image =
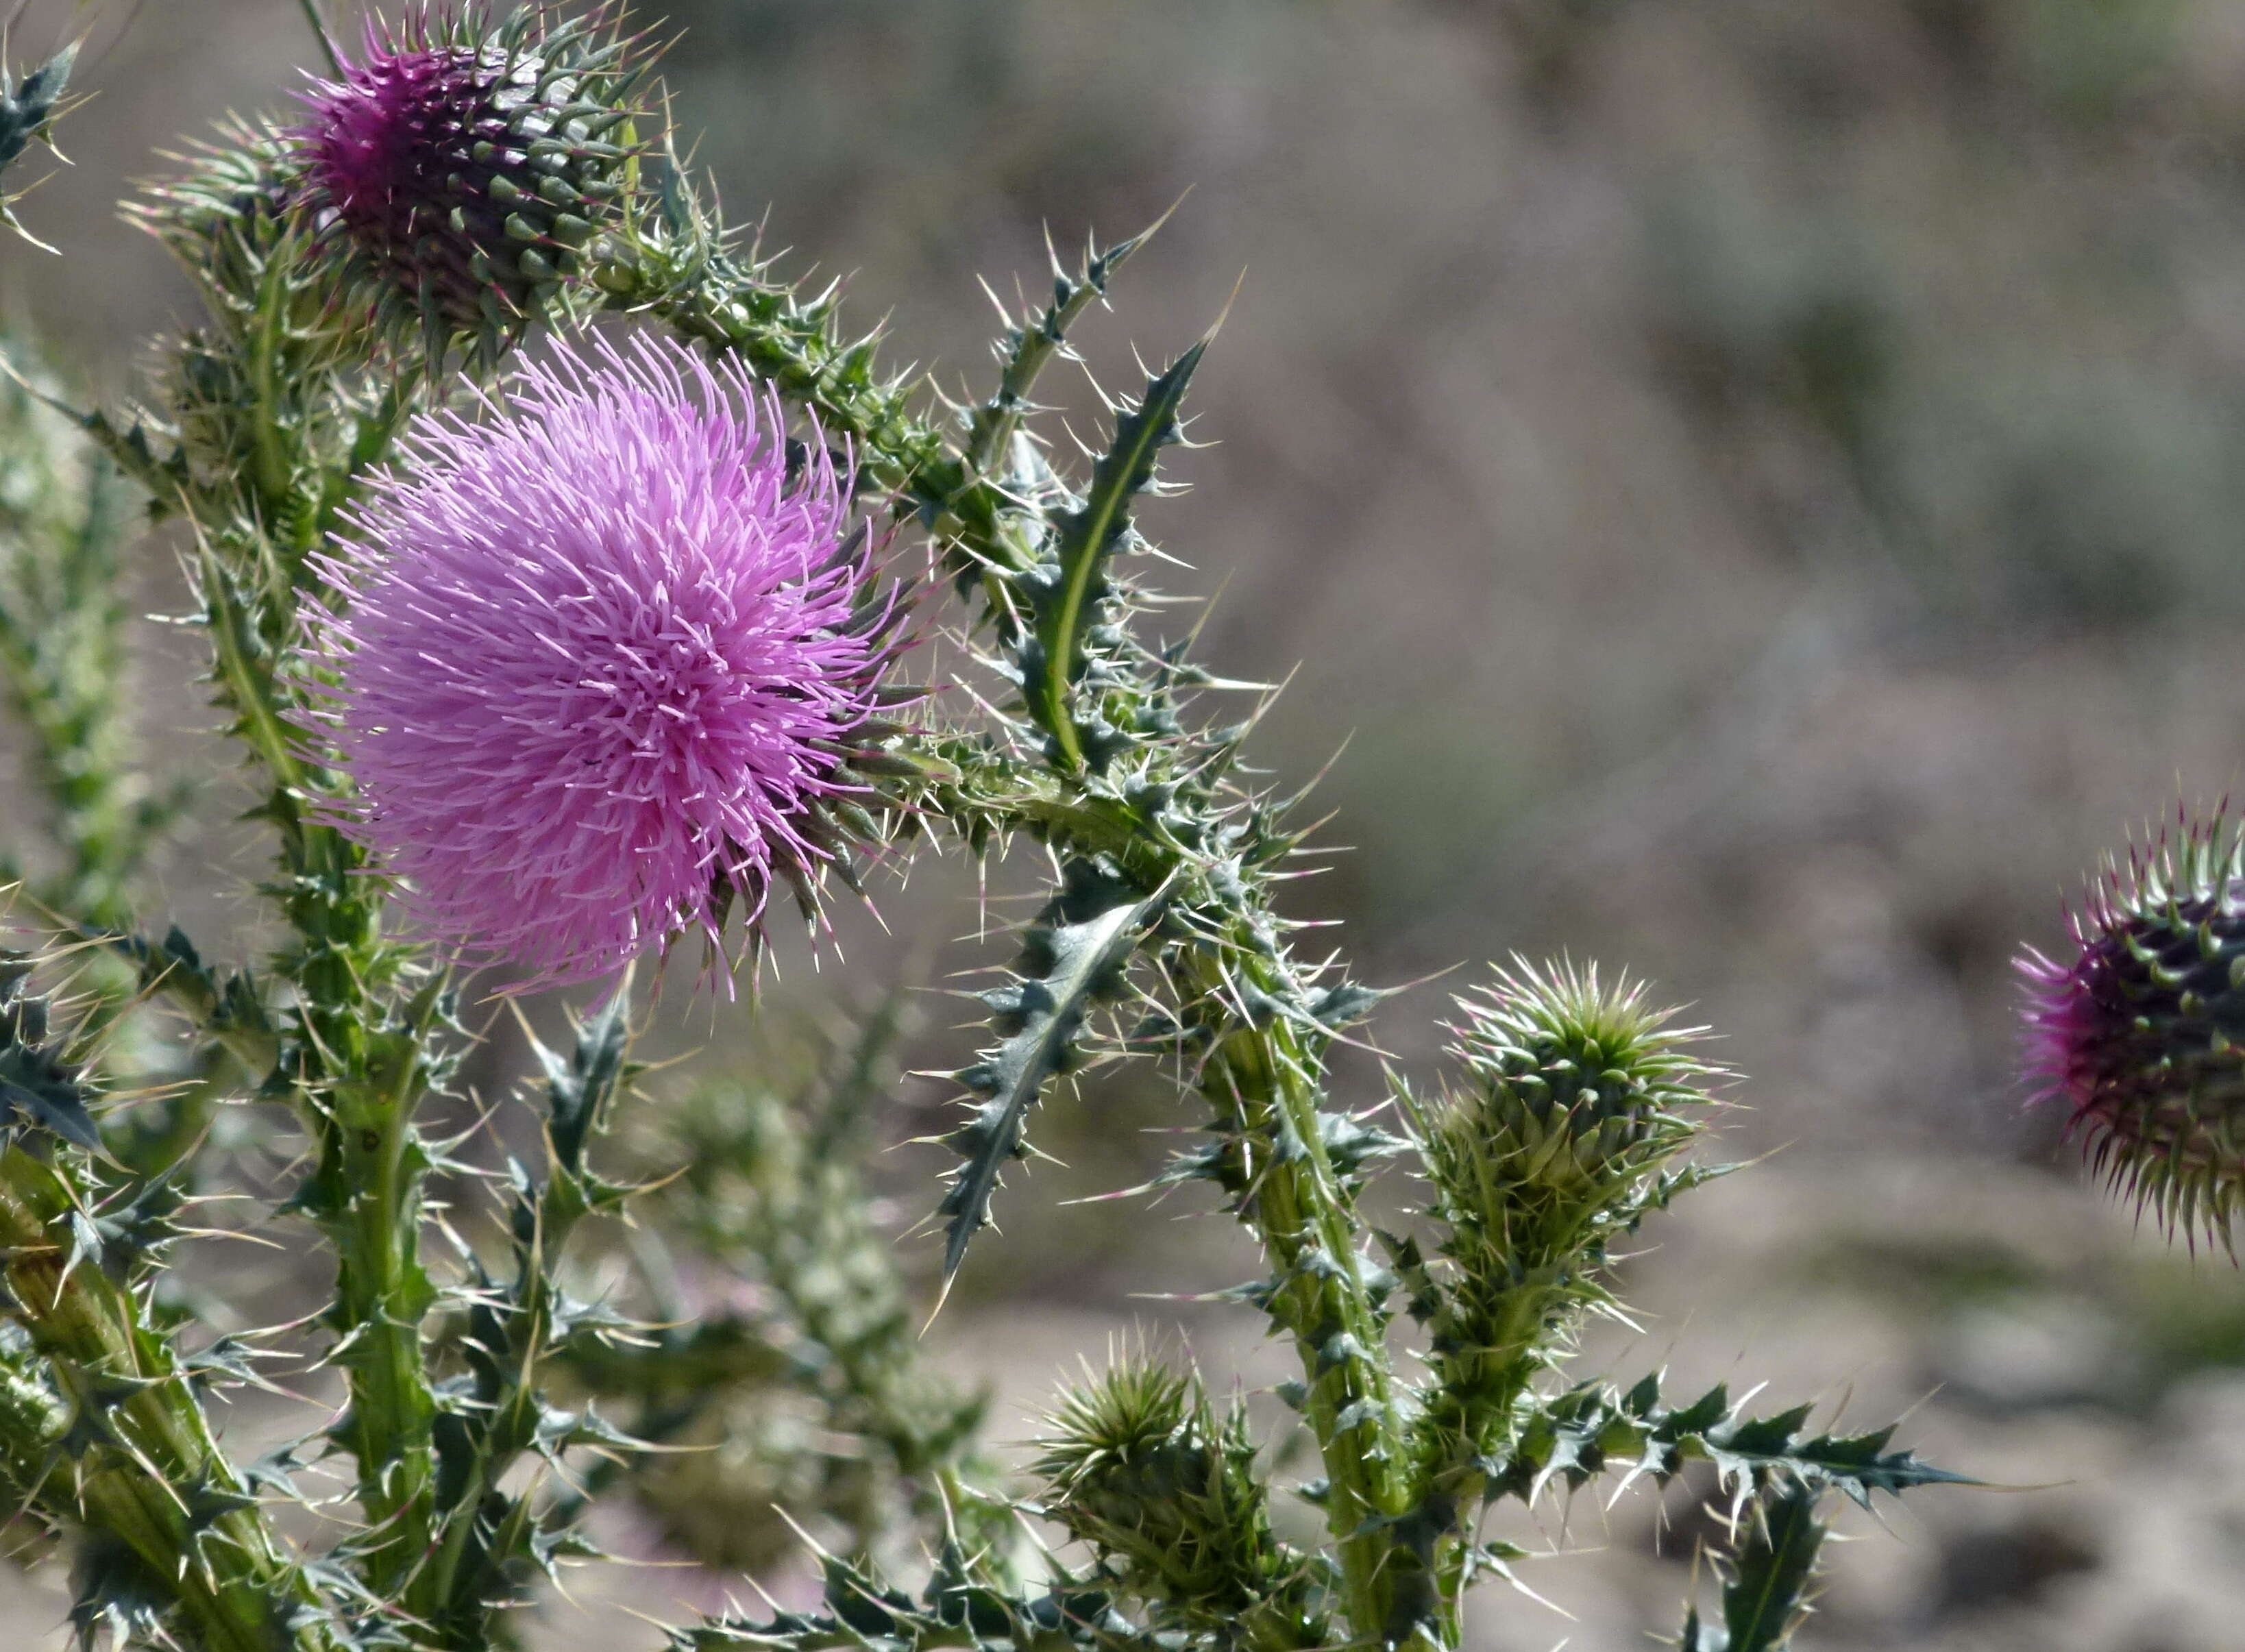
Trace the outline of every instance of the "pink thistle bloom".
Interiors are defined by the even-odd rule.
[[[2079,911],[2068,915],[2073,944],[2059,959],[2025,948],[2016,963],[2025,985],[2024,1068],[2037,1100],[2063,1100],[2092,1168],[2169,1230],[2181,1227],[2194,1244],[2201,1233],[2235,1252],[2234,1219],[2245,1206],[2245,841],[2218,816],[2108,863]]]
[[[507,397],[479,420],[424,414],[404,437],[404,468],[381,475],[320,567],[349,602],[320,623],[315,655],[334,675],[334,721],[356,798],[338,807],[340,825],[396,878],[410,925],[483,961],[507,958],[534,972],[519,992],[595,978],[693,929],[719,946],[726,911],[739,897],[753,936],[775,873],[802,885],[839,847],[826,806],[866,789],[845,769],[882,696],[878,680],[895,653],[896,601],[873,590],[863,534],[846,535],[852,480],[829,458],[815,431],[791,471],[780,407],[735,364],[708,365],[675,341],[641,338],[621,349],[604,341],[516,372]]]
[[[338,79],[316,81],[306,98],[311,118],[293,134],[304,159],[310,199],[372,269],[380,288],[401,296],[439,329],[497,338],[512,333],[579,267],[579,255],[623,190],[630,150],[610,140],[635,112],[629,98],[637,71],[625,61],[627,43],[601,32],[604,10],[586,22],[549,25],[542,10],[523,10],[494,30],[472,24],[469,12],[422,7],[401,30],[383,31],[370,20],[361,61],[345,64]]]

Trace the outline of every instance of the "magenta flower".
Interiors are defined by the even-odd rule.
[[[315,209],[326,213],[374,273],[379,288],[403,297],[426,322],[448,331],[501,339],[517,330],[578,267],[579,255],[623,190],[629,150],[611,140],[634,112],[629,96],[637,74],[625,61],[626,43],[603,31],[600,20],[550,25],[542,9],[526,9],[488,32],[459,11],[422,8],[403,29],[385,33],[369,22],[363,58],[307,95],[312,118],[295,132]]]
[[[719,944],[727,910],[739,898],[753,935],[775,874],[803,885],[840,847],[830,807],[865,789],[846,765],[871,735],[880,676],[893,657],[898,603],[872,588],[863,535],[845,536],[851,484],[813,437],[791,470],[779,405],[734,365],[709,366],[676,342],[637,339],[621,349],[604,341],[516,373],[507,399],[478,421],[424,415],[404,437],[405,469],[381,476],[320,571],[349,595],[348,607],[322,624],[315,652],[333,674],[337,737],[358,794],[339,822],[390,873],[412,925],[483,960],[509,958],[533,973],[523,990],[592,979],[691,929]]]
[[[2126,865],[2110,862],[2070,924],[2074,944],[2060,960],[2025,948],[2016,963],[2026,984],[2025,1067],[2037,1099],[2064,1100],[2092,1167],[2167,1228],[2214,1239],[2234,1251],[2233,1219],[2245,1205],[2245,842],[2218,817],[2131,852]]]

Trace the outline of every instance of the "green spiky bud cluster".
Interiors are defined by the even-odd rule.
[[[234,517],[227,536],[262,534],[287,549],[293,576],[303,554],[320,542],[351,470],[366,459],[412,403],[413,389],[394,373],[376,377],[366,370],[372,348],[349,269],[313,253],[318,238],[297,205],[305,190],[303,161],[291,136],[268,119],[229,119],[208,141],[188,146],[180,171],[126,206],[126,214],[171,252],[205,301],[206,319],[170,341],[159,370],[158,410],[125,430],[98,420],[92,430],[122,467],[147,488],[155,513],[184,508],[207,523]],[[275,439],[276,424],[289,430],[291,440]]]
[[[291,205],[303,186],[301,160],[288,137],[270,121],[234,118],[220,123],[212,140],[193,142],[180,155],[184,170],[154,186],[146,199],[126,204],[127,215],[154,236],[187,268],[200,272],[208,288],[230,298],[236,308],[250,305],[261,283],[290,247],[291,234],[300,234],[292,218]],[[290,318],[300,328],[318,318],[301,313]],[[302,283],[303,276],[291,273],[291,282]]]
[[[466,336],[494,348],[544,312],[580,267],[582,254],[628,192],[637,155],[632,135],[639,71],[626,40],[611,26],[615,9],[600,6],[587,19],[556,21],[541,7],[519,10],[494,28],[470,11],[419,13],[403,30],[369,33],[365,55],[310,93],[311,119],[295,134],[302,154],[309,206],[338,229],[392,322],[411,320],[432,340]]]
[[[1219,1415],[1196,1373],[1177,1371],[1142,1351],[1122,1358],[1066,1392],[1047,1420],[1032,1471],[1045,1485],[1041,1511],[1094,1549],[1104,1574],[1122,1593],[1148,1605],[1156,1625],[1238,1636],[1244,1645],[1267,1649],[1314,1647],[1327,1642],[1321,1584],[1312,1561],[1275,1540],[1270,1528],[1267,1488],[1256,1473],[1257,1450],[1244,1409],[1236,1404]]]
[[[1705,1127],[1710,1099],[1706,1086],[1722,1075],[1692,1054],[1701,1030],[1672,1027],[1672,1012],[1647,1008],[1642,985],[1622,978],[1608,988],[1595,969],[1563,963],[1539,970],[1516,958],[1484,992],[1456,999],[1462,1015],[1450,1051],[1465,1081],[1416,1113],[1423,1150],[1445,1219],[1461,1229],[1517,1229],[1523,1200],[1545,1206],[1555,1220],[1592,1223],[1683,1149]]]
[[[2245,1209],[2245,836],[2217,816],[2108,863],[2071,924],[2072,946],[2058,960],[2028,948],[2017,962],[2028,990],[2025,1019],[2027,1075],[2040,1099],[2063,1101],[2093,1169],[2167,1228],[2218,1242],[2235,1254],[2236,1218]]]
[[[1431,1458],[1466,1471],[1510,1429],[1510,1412],[1536,1372],[1565,1355],[1578,1317],[1611,1304],[1601,1279],[1611,1241],[1711,1170],[1668,1168],[1705,1128],[1714,1104],[1706,1087],[1723,1075],[1692,1053],[1699,1031],[1672,1027],[1672,1012],[1648,1008],[1642,985],[1564,963],[1538,969],[1516,958],[1482,992],[1459,997],[1452,1054],[1459,1079],[1432,1100],[1401,1095],[1432,1188],[1429,1211],[1441,1228],[1436,1266],[1412,1237],[1388,1241],[1416,1315],[1429,1323],[1438,1378],[1421,1437]]]

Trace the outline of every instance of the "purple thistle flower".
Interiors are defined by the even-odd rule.
[[[803,894],[842,844],[830,807],[867,789],[846,767],[885,728],[870,721],[896,648],[897,600],[872,586],[863,532],[845,534],[852,483],[817,440],[790,450],[777,403],[734,364],[708,365],[675,341],[641,338],[621,349],[606,340],[516,373],[508,398],[477,423],[447,413],[419,416],[403,440],[408,469],[381,475],[320,571],[349,597],[347,608],[321,621],[315,654],[329,671],[343,761],[359,793],[338,821],[400,884],[411,925],[484,961],[505,957],[535,973],[519,991],[588,980],[696,928],[717,948],[728,909],[742,900],[752,939],[775,874]]]
[[[624,61],[627,43],[601,32],[604,9],[587,22],[549,26],[542,9],[524,10],[488,32],[459,11],[422,7],[403,28],[385,32],[369,21],[363,61],[345,65],[340,79],[315,81],[306,99],[312,116],[295,134],[304,159],[310,197],[374,272],[378,290],[403,297],[426,328],[500,340],[519,329],[579,267],[579,255],[623,191],[630,149],[608,140],[635,112],[629,97],[638,72]]]
[[[2038,1100],[2061,1100],[2070,1107],[2069,1133],[2081,1135],[2089,1165],[2170,1231],[2181,1227],[2194,1245],[2201,1232],[2235,1254],[2232,1222],[2245,1205],[2245,835],[2227,829],[2220,812],[2209,823],[2181,823],[2177,832],[2106,864],[2078,912],[2068,914],[2073,945],[2061,960],[2027,947],[2016,962],[2026,985],[2024,1068]]]

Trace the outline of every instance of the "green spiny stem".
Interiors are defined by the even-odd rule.
[[[793,286],[764,280],[760,267],[705,248],[687,279],[648,260],[605,267],[601,278],[611,303],[621,309],[649,309],[681,334],[725,349],[788,395],[819,409],[827,436],[855,442],[873,482],[894,492],[913,491],[923,478],[950,477],[957,469],[940,432],[915,416],[909,390],[876,376],[873,339],[845,343],[835,333],[836,308],[831,295],[805,300]]]
[[[456,1486],[445,1487],[434,1551],[410,1581],[406,1605],[450,1645],[475,1652],[488,1645],[498,1601],[505,1593],[505,1567],[520,1557],[539,1516],[532,1491],[505,1497],[502,1482],[536,1439],[549,1413],[539,1380],[541,1365],[566,1337],[558,1269],[567,1242],[585,1215],[619,1208],[624,1193],[591,1171],[586,1155],[632,1072],[627,1059],[631,995],[627,978],[599,1012],[580,1025],[575,1050],[566,1061],[532,1041],[549,1078],[551,1163],[543,1186],[518,1195],[512,1217],[514,1276],[501,1303],[478,1307],[471,1316],[470,1364],[477,1383],[474,1413],[461,1425],[468,1441]],[[506,1499],[494,1529],[492,1499]]]
[[[267,267],[254,325],[248,336],[248,363],[257,403],[250,418],[254,463],[245,481],[254,491],[264,519],[272,525],[285,522],[297,511],[294,470],[278,416],[282,405],[280,379],[285,366],[282,355],[287,315],[282,297],[290,267],[289,260],[275,257]]]
[[[393,1597],[426,1554],[437,1521],[433,1432],[437,1405],[424,1357],[422,1330],[434,1293],[420,1260],[421,1188],[428,1167],[413,1117],[433,1075],[431,1038],[441,1009],[439,985],[425,986],[407,1006],[385,1007],[403,957],[380,938],[377,883],[366,876],[363,852],[309,807],[336,786],[310,768],[276,665],[293,633],[295,593],[290,579],[237,576],[236,569],[266,570],[274,561],[263,533],[236,529],[223,541],[202,540],[199,575],[220,697],[270,782],[262,813],[278,830],[281,875],[274,890],[296,938],[277,969],[297,990],[280,1060],[301,1115],[318,1146],[318,1162],[299,1198],[337,1251],[337,1295],[328,1313],[351,1400],[338,1433],[356,1462],[358,1500],[377,1537],[367,1561],[370,1584]]]
[[[1611,1222],[1599,1222],[1594,1211],[1563,1236],[1542,1235],[1550,1241],[1533,1256],[1455,1284],[1431,1323],[1433,1382],[1412,1432],[1412,1454],[1421,1465],[1431,1503],[1448,1515],[1447,1527],[1432,1534],[1440,1585],[1437,1593],[1448,1639],[1454,1643],[1462,1627],[1462,1596],[1478,1561],[1470,1533],[1474,1510],[1493,1494],[1491,1465],[1516,1465],[1532,1414],[1535,1381],[1570,1351],[1585,1311],[1611,1299],[1597,1277]],[[1679,1187],[1712,1176],[1685,1172],[1676,1180]]]
[[[999,488],[951,448],[943,431],[914,413],[909,389],[878,376],[873,361],[877,338],[844,342],[837,333],[838,309],[831,292],[806,301],[792,287],[769,280],[759,264],[743,265],[717,250],[716,233],[698,223],[664,234],[644,233],[633,254],[603,265],[596,275],[613,308],[651,312],[677,331],[736,356],[786,394],[815,409],[827,438],[851,442],[865,480],[919,511],[938,542],[951,547],[953,572],[973,575],[986,568],[1020,569],[1034,562],[1034,551]]]
[[[425,1363],[422,1330],[435,1294],[420,1261],[421,1188],[429,1165],[411,1121],[426,1083],[432,1014],[408,1015],[402,1023],[371,1030],[349,1025],[329,1007],[302,1011],[308,1029],[322,1024],[350,1043],[320,1058],[305,1050],[308,1070],[299,1075],[299,1095],[321,1145],[320,1161],[299,1202],[322,1223],[337,1251],[336,1297],[328,1321],[340,1338],[333,1357],[348,1373],[351,1405],[340,1433],[358,1465],[358,1500],[379,1536],[369,1559],[370,1581],[385,1594],[396,1591],[424,1559],[435,1521],[433,1432],[437,1407]]]
[[[421,1328],[433,1297],[419,1259],[420,1188],[427,1167],[412,1122],[431,1072],[422,1040],[433,1028],[437,1001],[426,990],[404,1026],[384,1026],[380,992],[397,972],[399,957],[380,939],[376,905],[380,895],[357,847],[306,809],[310,797],[333,790],[309,773],[264,633],[275,623],[254,606],[229,569],[255,556],[222,559],[206,543],[200,577],[222,697],[272,782],[263,812],[279,830],[281,859],[281,904],[298,938],[281,969],[298,989],[295,1033],[282,1052],[300,1110],[320,1147],[320,1162],[302,1200],[337,1249],[337,1298],[329,1313],[352,1397],[343,1435],[357,1464],[361,1506],[381,1537],[370,1567],[376,1585],[392,1590],[423,1558],[436,1520],[432,1433],[436,1406],[423,1353]]]
[[[1516,1413],[1537,1374],[1552,1364],[1552,1317],[1574,1295],[1563,1277],[1524,1280],[1506,1293],[1484,1321],[1485,1342],[1472,1347],[1452,1337],[1450,1348],[1432,1357],[1435,1374],[1416,1433],[1427,1442],[1424,1481],[1436,1505],[1450,1515],[1445,1529],[1428,1534],[1434,1551],[1437,1600],[1445,1642],[1455,1646],[1462,1629],[1462,1597],[1474,1567],[1475,1547],[1468,1537],[1474,1510],[1482,1500],[1488,1477],[1485,1464],[1509,1457],[1519,1423]],[[1436,1349],[1445,1347],[1444,1326],[1439,1319],[1434,1327]]]
[[[1474,1305],[1470,1329],[1462,1324],[1453,1302],[1433,1320],[1431,1363],[1436,1376],[1414,1431],[1414,1456],[1424,1462],[1428,1483],[1458,1514],[1461,1526],[1450,1534],[1452,1560],[1462,1565],[1462,1532],[1468,1510],[1479,1499],[1491,1462],[1507,1460],[1517,1444],[1521,1407],[1538,1374],[1551,1368],[1571,1344],[1573,1330],[1586,1304],[1605,1299],[1579,1255],[1566,1251],[1527,1269]]]
[[[1323,1149],[1318,1116],[1322,1057],[1300,1025],[1278,1016],[1261,1026],[1228,1029],[1206,1067],[1202,1093],[1264,1153],[1244,1213],[1284,1276],[1272,1305],[1296,1339],[1311,1386],[1310,1405],[1333,1490],[1329,1520],[1343,1555],[1351,1617],[1359,1635],[1378,1639],[1426,1615],[1427,1567],[1403,1519],[1410,1506],[1407,1467],[1382,1326],[1360,1269],[1354,1224]],[[621,303],[652,310],[684,332],[730,351],[817,410],[828,431],[858,443],[860,462],[877,483],[933,506],[931,525],[984,565],[1004,571],[1030,565],[1028,531],[994,487],[977,481],[935,430],[910,418],[897,391],[874,378],[868,346],[837,346],[829,308],[804,308],[792,294],[711,257],[688,271],[643,256],[634,268],[612,274],[607,283]],[[1209,915],[1216,932],[1239,931],[1236,951],[1190,952],[1185,998],[1232,1003],[1234,958],[1246,959],[1257,991],[1273,995],[1291,989],[1265,956],[1273,920],[1243,886],[1239,910]],[[1123,841],[1133,859],[1133,878],[1146,890],[1161,889],[1187,856],[1129,831]],[[1072,710],[1062,703],[1031,705],[1054,740],[1075,732]],[[1053,807],[1102,809],[1062,777]],[[983,586],[994,614],[1005,599],[997,579]],[[1048,839],[1065,836],[1041,822]]]
[[[301,241],[292,227],[221,213],[230,230],[212,239],[200,279],[225,345],[207,356],[220,380],[240,369],[242,397],[204,407],[206,447],[239,460],[227,467],[234,498],[190,497],[200,530],[198,577],[222,701],[270,782],[262,811],[280,836],[281,876],[273,890],[296,937],[277,966],[297,992],[281,1063],[321,1154],[303,1201],[338,1249],[338,1297],[331,1319],[353,1388],[347,1432],[359,1464],[362,1501],[385,1537],[379,1553],[390,1561],[422,1553],[430,1516],[431,1396],[419,1339],[431,1292],[419,1261],[420,1184],[426,1168],[412,1119],[434,1069],[426,1041],[438,1006],[433,986],[404,1006],[389,1002],[404,957],[379,935],[380,889],[358,848],[316,813],[313,801],[343,789],[309,761],[298,690],[282,672],[299,644],[305,552],[319,542],[327,514],[386,450],[411,401],[394,385],[363,407],[347,359],[296,315],[321,294],[300,280]]]
[[[1078,274],[1071,275],[1053,258],[1054,295],[1050,304],[1017,326],[1010,324],[998,385],[971,417],[959,457],[967,477],[989,477],[1003,457],[1043,367],[1056,355],[1068,354],[1067,335],[1071,326],[1093,302],[1104,301],[1111,275],[1159,230],[1165,217],[1138,234],[1102,251],[1093,246]]]
[[[127,1543],[153,1577],[167,1582],[195,1652],[273,1652],[282,1646],[322,1652],[336,1643],[322,1624],[322,1603],[303,1574],[290,1564],[238,1472],[227,1462],[167,1342],[151,1324],[131,1288],[115,1282],[90,1257],[71,1262],[67,1236],[84,1203],[58,1166],[13,1147],[0,1154],[0,1264],[16,1314],[51,1363],[58,1384],[95,1440],[79,1475],[78,1500],[85,1524]]]
[[[1249,1190],[1238,1212],[1278,1267],[1268,1310],[1294,1339],[1308,1391],[1303,1412],[1319,1446],[1329,1487],[1326,1512],[1346,1580],[1350,1619],[1359,1636],[1393,1642],[1424,1613],[1427,1581],[1423,1557],[1414,1552],[1401,1519],[1411,1506],[1412,1487],[1383,1322],[1365,1276],[1351,1204],[1325,1148],[1319,1121],[1323,1039],[1281,1013],[1258,1026],[1234,1021],[1210,1053],[1198,1080],[1199,1093],[1260,1161],[1241,1164]],[[1185,1002],[1232,1003],[1245,989],[1281,1004],[1301,998],[1279,962],[1247,938],[1270,933],[1268,917],[1251,909],[1226,916],[1233,945],[1186,951],[1176,968]]]

